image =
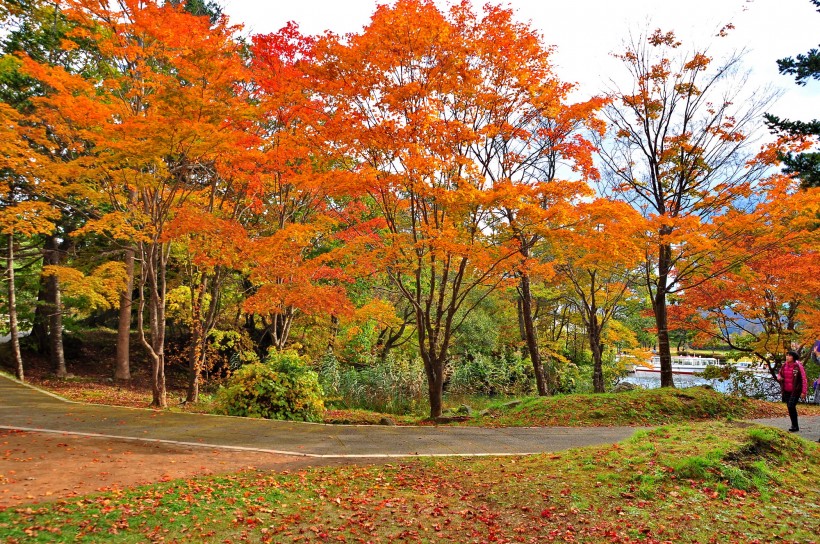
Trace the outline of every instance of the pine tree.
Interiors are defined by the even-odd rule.
[[[192,15],[201,16],[207,16],[212,24],[216,23],[222,14],[223,10],[221,6],[216,2],[205,0],[168,0],[167,4],[171,5],[176,7],[182,5],[183,9]]]
[[[797,84],[803,86],[810,80],[820,80],[820,49],[814,48],[804,54],[799,54],[795,57],[784,58],[777,61],[779,72],[785,75],[794,76]],[[820,151],[810,151],[797,154],[791,152],[783,155],[782,159],[785,165],[785,173],[795,173],[799,176],[804,187],[820,187]],[[808,122],[787,120],[767,113],[765,117],[770,128],[777,132],[784,133],[791,136],[813,138],[820,137],[820,120],[813,120]],[[812,4],[820,8],[820,0],[810,0]]]

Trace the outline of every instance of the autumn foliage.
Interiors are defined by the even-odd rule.
[[[660,351],[665,386],[671,384],[670,329],[689,330],[776,364],[776,354],[820,334],[816,296],[817,194],[770,170],[787,140],[759,149],[753,137],[756,111],[768,104],[763,96],[747,101],[731,76],[741,60],[734,57],[721,64],[699,49],[685,54],[674,33],[651,31],[618,54],[634,85],[577,101],[576,87],[557,76],[546,40],[507,7],[405,0],[378,7],[361,33],[306,36],[292,23],[274,33],[247,37],[224,16],[158,0],[65,0],[36,10],[0,12],[16,39],[49,18],[59,22],[60,38],[8,41],[0,72],[4,102],[0,102],[0,234],[5,236],[9,308],[16,308],[13,276],[21,247],[49,255],[46,263],[36,259],[39,281],[56,288],[56,315],[79,319],[118,308],[126,379],[128,336],[133,324],[151,364],[153,406],[167,406],[165,377],[174,336],[187,374],[186,402],[197,402],[202,376],[224,375],[290,347],[309,357],[347,357],[355,369],[386,360],[391,351],[423,365],[432,418],[441,416],[445,388],[455,366],[492,335],[483,357],[514,352],[531,367],[532,384],[541,396],[573,387],[556,362],[578,357],[578,335],[591,361],[594,391],[606,390],[603,369],[615,356],[614,337],[642,335]],[[652,309],[655,327],[635,325],[625,307]]]

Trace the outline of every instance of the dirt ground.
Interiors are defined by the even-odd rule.
[[[339,464],[339,460],[289,456],[201,447],[46,433],[0,430],[0,509],[21,504],[52,501],[95,492],[120,489],[179,478],[251,470],[285,472],[312,466]]]

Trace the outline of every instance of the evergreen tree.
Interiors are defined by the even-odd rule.
[[[167,0],[167,3],[174,6],[182,5],[185,11],[194,15],[200,16],[207,16],[210,20],[212,24],[216,22],[222,14],[222,7],[216,2],[204,0]]]
[[[820,80],[820,49],[814,48],[804,54],[798,54],[795,58],[790,57],[778,60],[778,67],[781,74],[794,76],[798,85],[806,85],[808,80]],[[798,174],[804,187],[820,187],[820,152],[812,151],[798,154],[790,153],[784,154],[782,158],[785,165],[785,172]],[[765,115],[769,127],[775,131],[782,132],[793,136],[820,137],[820,120],[814,120],[807,122],[786,120],[770,114]],[[820,9],[820,0],[809,0],[816,6]]]

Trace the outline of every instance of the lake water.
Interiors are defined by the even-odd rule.
[[[679,388],[707,385],[719,392],[726,394],[734,391],[735,385],[731,380],[707,379],[690,374],[674,374],[673,378],[675,386]],[[761,393],[770,400],[780,400],[779,393],[779,385],[770,377],[750,374],[746,390],[746,394]],[[634,384],[647,389],[660,388],[660,374],[656,372],[645,372],[637,371],[620,381]]]

